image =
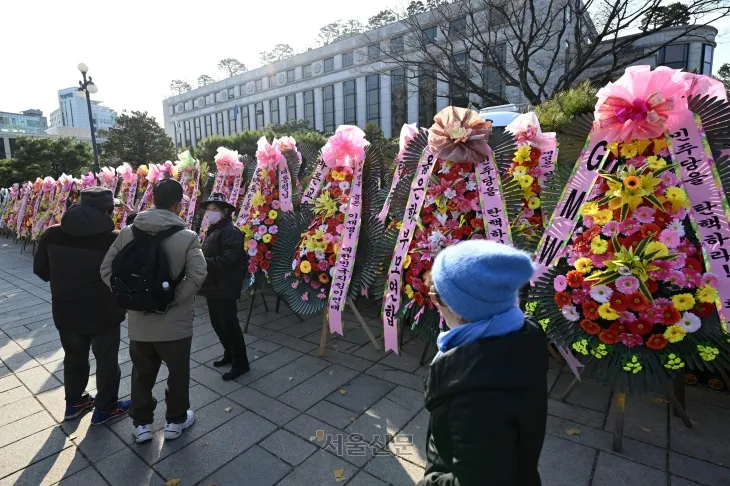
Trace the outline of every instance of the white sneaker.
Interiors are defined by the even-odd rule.
[[[165,440],[172,440],[177,439],[181,435],[183,431],[191,426],[195,423],[195,416],[193,410],[187,410],[187,417],[186,422],[177,424],[175,423],[166,423],[165,430],[164,434]]]
[[[133,434],[135,438],[136,443],[143,443],[148,441],[152,439],[152,427],[150,423],[146,425],[140,425],[136,427],[133,426]]]

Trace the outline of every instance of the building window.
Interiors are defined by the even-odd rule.
[[[190,121],[188,120],[183,122],[184,126],[185,138],[185,146],[191,146],[192,144],[191,129]]]
[[[237,133],[236,118],[237,117],[236,112],[237,108],[233,109],[228,110],[229,126],[229,131],[228,135],[233,135]]]
[[[218,112],[220,113],[216,113],[216,117],[217,135],[222,136],[224,135],[224,117],[223,112]]]
[[[505,85],[504,80],[499,71],[494,65],[485,64],[483,68],[483,80],[485,88],[488,93],[493,94],[501,98],[505,98]],[[496,64],[500,66],[504,66],[506,62],[506,44],[497,44],[492,52],[496,58]]]
[[[293,69],[289,69],[291,70],[287,70],[286,75],[287,79],[287,83],[293,83],[295,80],[295,70]]]
[[[287,95],[286,100],[287,122],[296,120],[296,95]]]
[[[356,100],[356,80],[351,80],[343,83],[344,105],[344,124],[349,125],[357,125]]]
[[[255,111],[256,129],[264,129],[264,113],[263,102],[255,103]]]
[[[205,117],[204,115],[205,125],[205,130],[206,137],[210,137],[212,134],[212,115],[206,115]]]
[[[404,39],[403,35],[398,37],[390,38],[390,49],[391,53],[395,54],[404,53]]]
[[[368,59],[371,60],[377,60],[380,56],[381,48],[380,50],[380,45],[376,43],[377,44],[372,44],[368,46]]]
[[[342,54],[342,64],[343,68],[346,67],[352,66],[354,62],[354,58],[353,53],[351,50],[350,52],[346,52]]]
[[[438,27],[434,26],[422,30],[423,38],[423,42],[427,44],[436,42],[437,32],[437,28]]]
[[[312,68],[311,64],[310,64],[303,66],[303,77],[304,79],[313,77],[312,76]]]
[[[507,2],[500,2],[492,4],[489,8],[489,13],[488,22],[490,27],[498,27],[507,24],[509,20],[507,14],[507,10],[508,6]]]
[[[659,65],[666,66],[675,69],[688,69],[688,64],[689,44],[680,44],[676,45],[670,45],[661,48],[659,52]]]
[[[272,88],[276,86],[276,82],[275,75],[270,75],[268,78],[268,84],[269,88]]]
[[[308,121],[310,125],[310,128],[315,129],[316,125],[315,110],[314,91],[310,90],[303,93],[304,101],[304,120]]]
[[[181,133],[179,128],[176,126],[175,130],[176,134],[176,148],[180,148],[182,145],[182,133]]]
[[[468,67],[468,59],[466,53],[461,53],[453,56],[452,79],[456,78],[460,82],[456,83],[450,83],[449,87],[450,105],[453,106],[465,108],[469,106],[469,97],[468,82],[470,75]]]
[[[202,139],[201,126],[200,118],[195,118],[194,122],[195,130],[195,137],[196,141],[201,141]]]
[[[335,118],[334,95],[334,85],[330,85],[322,88],[323,100],[323,113],[324,133],[333,133],[335,130]]]
[[[433,67],[425,66],[420,66],[419,81],[419,126],[424,127],[430,127],[433,123],[433,119],[436,113],[436,86],[437,88],[435,73]]]
[[[391,115],[392,137],[398,137],[402,126],[406,123],[407,117],[407,105],[408,101],[407,97],[406,74],[404,68],[392,70],[390,74],[391,82]]]
[[[231,99],[235,98],[234,92],[234,88],[232,87],[230,88],[228,88],[228,99]]]
[[[709,45],[703,45],[702,57],[701,62],[701,74],[710,76],[712,72],[712,67],[714,50],[713,46]]]
[[[379,126],[380,124],[380,75],[372,75],[366,77],[366,123],[373,123]]]
[[[466,16],[458,19],[451,21],[449,28],[449,34],[452,36],[459,36],[464,34],[466,30],[467,25],[467,21]]]
[[[255,91],[257,92],[262,90],[263,89],[262,84],[262,79],[257,79],[255,82]]]
[[[273,125],[279,125],[280,123],[279,102],[278,97],[274,99],[270,100],[269,105],[270,103],[270,123]]]
[[[324,60],[324,73],[332,72],[334,69],[334,57],[331,57]]]
[[[242,124],[241,122],[242,127],[242,131],[245,131],[250,130],[250,125],[249,106],[247,105],[245,106],[240,107],[240,113]]]

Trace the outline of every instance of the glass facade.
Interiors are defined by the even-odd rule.
[[[323,113],[324,133],[333,133],[335,130],[335,112],[334,89],[334,85],[330,85],[322,88],[323,102]]]
[[[366,122],[376,124],[380,126],[380,75],[372,75],[366,77]]]
[[[216,134],[221,136],[224,135],[224,116],[223,112],[218,112],[220,113],[216,113]]]
[[[314,91],[310,90],[303,93],[304,101],[304,120],[308,121],[310,128],[314,129],[316,126]]]
[[[351,52],[346,52],[342,54],[342,66],[345,67],[353,66],[354,60],[353,52],[349,51]]]
[[[460,83],[450,83],[450,93],[450,105],[453,106],[465,108],[469,106],[469,97],[468,82],[470,75],[467,54],[465,53],[461,53],[453,56],[454,64],[452,68],[452,78],[457,78]]]
[[[264,127],[264,113],[263,102],[260,102],[255,104],[255,111],[256,129],[263,129]]]
[[[433,67],[421,66],[419,76],[419,127],[430,127],[433,123],[433,118],[436,113],[436,86],[437,88],[435,73]]]
[[[200,118],[195,118],[194,122],[195,130],[195,138],[198,143],[202,140],[201,123]]]
[[[296,120],[296,95],[293,94],[286,97],[286,104],[287,122]]]
[[[505,98],[505,83],[499,71],[496,67],[485,64],[483,68],[483,80],[486,91],[502,98]],[[493,52],[497,59],[497,63],[503,66],[506,62],[506,44],[498,44],[492,52]]]
[[[205,125],[205,137],[208,137],[212,135],[212,115],[206,115],[205,117],[204,115]]]
[[[701,74],[710,76],[712,73],[712,69],[714,50],[713,46],[709,45],[703,45],[702,57],[701,62]]]
[[[391,137],[398,137],[402,127],[407,121],[408,104],[407,89],[405,74],[405,69],[398,69],[392,70],[390,74],[391,84],[391,124],[392,130]]]
[[[324,71],[325,73],[332,72],[334,69],[334,57],[331,57],[324,60]]]
[[[344,124],[349,125],[357,125],[356,98],[356,80],[351,80],[343,83],[344,107]]]
[[[304,66],[303,67],[303,78],[308,78],[312,77],[312,68],[311,64],[309,64]]]
[[[675,45],[671,45],[663,47],[659,50],[659,65],[666,66],[675,69],[688,69],[689,53],[689,44],[679,44]]]
[[[191,146],[192,144],[191,129],[191,125],[190,120],[187,120],[183,122],[184,128],[184,135],[185,137],[184,142],[185,146]]]
[[[247,105],[240,107],[240,111],[242,131],[245,131],[250,130],[250,124],[249,107],[250,106]]]
[[[269,101],[270,115],[270,123],[273,125],[279,125],[280,123],[279,100],[276,98]]]
[[[228,135],[232,135],[237,133],[237,129],[236,116],[235,109],[230,109],[229,111],[228,109],[229,127],[229,131]]]

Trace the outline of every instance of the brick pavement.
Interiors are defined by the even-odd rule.
[[[181,479],[180,485],[268,485],[341,484],[364,486],[413,484],[423,473],[428,414],[423,405],[422,380],[428,369],[417,364],[424,344],[407,333],[402,356],[376,352],[351,315],[346,322],[346,337],[329,340],[325,357],[316,356],[322,320],[315,318],[300,322],[283,307],[277,315],[271,296],[269,313],[258,300],[246,338],[252,371],[233,382],[223,382],[211,362],[222,353],[202,302],[197,305],[191,367],[191,401],[199,420],[178,441],[163,442],[164,402],[157,408],[154,439],[145,445],[134,445],[128,417],[104,426],[89,428],[90,415],[63,424],[63,352],[51,318],[49,288],[32,274],[30,251],[20,254],[19,247],[2,238],[0,246],[0,485],[163,485],[166,479]],[[660,393],[628,398],[623,454],[611,452],[611,433],[614,415],[611,390],[587,379],[564,404],[557,400],[572,378],[558,363],[552,363],[548,383],[551,393],[547,436],[540,465],[544,486],[639,484],[649,486],[730,486],[730,395],[695,389],[688,390],[688,412],[696,423],[688,430],[671,413]],[[120,397],[129,396],[131,367],[125,326],[119,360],[122,371]],[[377,305],[361,308],[375,335],[380,335]],[[163,366],[154,396],[163,399],[166,370]],[[357,433],[373,447],[347,439]],[[243,319],[249,302],[246,298],[239,307]],[[95,381],[92,375],[88,389],[93,392]],[[385,444],[385,434],[395,437]]]

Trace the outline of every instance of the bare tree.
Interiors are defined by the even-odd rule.
[[[293,48],[287,44],[278,44],[270,51],[264,51],[259,53],[260,59],[263,64],[270,64],[274,62],[282,60],[293,56],[294,52]]]
[[[460,1],[427,0],[426,4],[415,0],[401,13],[403,30],[402,37],[383,38],[376,32],[365,34],[364,45],[378,46],[380,62],[363,69],[389,74],[392,70],[405,71],[408,82],[415,84],[419,78],[437,86],[448,86],[448,91],[437,94],[462,101],[471,94],[471,101],[479,107],[507,103],[505,87],[517,87],[531,105],[535,105],[587,78],[599,86],[619,76],[625,68],[642,60],[656,56],[662,48],[689,36],[704,36],[702,28],[730,13],[730,0],[699,0],[680,12],[664,12],[664,17],[676,19],[671,21],[645,21],[646,16],[661,12],[662,0],[469,0]],[[683,30],[673,29],[677,18],[689,21]],[[658,33],[648,47],[639,47],[642,39]]]
[[[364,32],[364,26],[357,20],[353,19],[349,19],[342,24],[342,35],[357,34]]]
[[[342,34],[343,26],[341,21],[337,20],[322,27],[318,35],[319,41],[323,45],[328,45],[334,41]]]
[[[234,58],[225,58],[220,61],[217,66],[219,70],[225,73],[230,77],[240,74],[247,71],[247,67],[241,62]]]
[[[387,9],[379,12],[375,15],[369,18],[367,26],[368,29],[376,29],[383,26],[396,21],[398,16],[392,11]]]
[[[206,86],[215,82],[214,78],[208,75],[200,75],[197,79],[198,87],[201,87]]]
[[[179,80],[173,80],[170,84],[170,90],[175,94],[180,94],[184,92],[191,91],[192,87],[189,83]]]

